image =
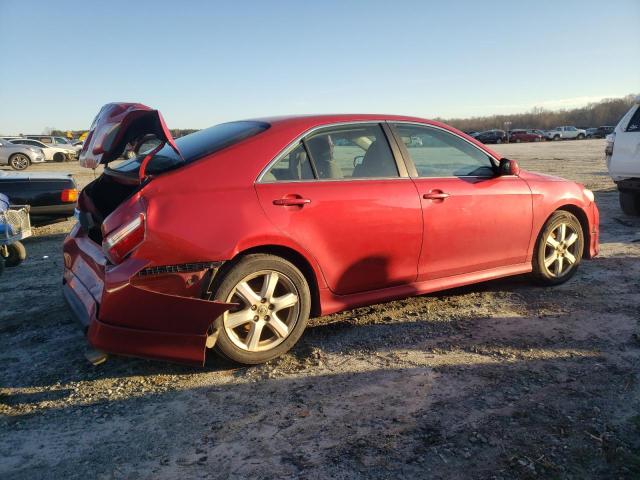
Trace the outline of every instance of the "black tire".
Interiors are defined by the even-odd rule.
[[[21,263],[27,258],[27,254],[26,249],[20,241],[7,245],[8,256],[4,257],[3,258],[6,267],[13,267],[17,266]]]
[[[29,158],[25,154],[17,153],[12,155],[9,159],[9,164],[12,169],[20,171],[28,168],[31,163]]]
[[[0,255],[0,277],[3,273],[5,268],[5,264],[4,257],[3,259]]]
[[[640,216],[640,193],[633,192],[627,191],[619,191],[619,201],[622,211],[626,214],[632,216]]]
[[[569,212],[560,210],[553,213],[547,221],[540,232],[537,240],[532,261],[533,273],[533,277],[537,283],[549,286],[558,285],[567,281],[575,274],[582,258],[584,247],[584,234],[579,220]],[[563,249],[567,251],[563,255],[569,254],[574,257],[574,263],[569,265],[569,260],[564,257],[560,266],[561,270],[565,262],[570,266],[564,271],[560,270],[560,274],[554,274],[545,264],[545,259],[552,258],[554,248],[547,244],[547,239],[558,230],[563,223],[578,235],[574,243],[569,247]],[[555,262],[550,264],[557,267],[558,263]]]
[[[305,330],[309,317],[311,306],[311,296],[307,280],[297,267],[288,261],[278,256],[267,254],[253,254],[243,257],[225,273],[214,290],[211,299],[230,303],[237,285],[251,275],[261,275],[265,272],[276,272],[284,282],[285,278],[290,287],[294,287],[297,295],[297,304],[289,314],[292,318],[287,323],[290,329],[287,335],[278,340],[274,330],[270,327],[268,322],[264,324],[262,333],[258,336],[259,340],[265,334],[272,337],[263,341],[267,342],[276,340],[281,342],[271,348],[261,351],[250,351],[237,345],[240,339],[235,333],[239,328],[241,333],[246,332],[246,347],[250,344],[248,327],[252,329],[252,321],[247,322],[228,332],[226,326],[227,315],[235,312],[228,312],[222,317],[218,337],[214,348],[218,353],[232,361],[240,364],[251,365],[264,363],[285,353],[295,345]],[[270,312],[268,309],[264,318],[268,321]],[[241,305],[237,310],[244,310],[246,305]],[[269,308],[271,303],[262,303]],[[259,281],[259,277],[250,281]],[[256,313],[262,308],[261,304]],[[272,313],[274,317],[277,310]],[[254,321],[258,315],[253,317]]]
[[[61,163],[65,161],[65,156],[64,154],[60,152],[56,152],[53,156],[53,160],[56,162]]]

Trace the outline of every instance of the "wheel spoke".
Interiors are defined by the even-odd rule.
[[[236,291],[239,295],[243,297],[246,302],[250,305],[256,303],[260,302],[260,297],[251,287],[247,282],[240,282],[236,287]]]
[[[546,244],[551,247],[556,248],[559,246],[559,242],[555,239],[553,237],[549,236],[546,241]]]
[[[559,227],[559,239],[561,242],[565,240],[566,238],[566,224],[562,223]]]
[[[254,314],[249,308],[247,308],[237,312],[228,313],[225,319],[225,323],[227,327],[233,329],[252,321]]]
[[[272,297],[279,280],[279,275],[275,272],[270,272],[264,276],[263,284],[262,289],[260,294],[261,298],[265,298],[269,301]]]
[[[567,262],[571,265],[573,265],[575,262],[576,264],[576,258],[573,254],[568,251],[566,251],[564,256],[566,257]]]
[[[289,332],[288,326],[283,322],[274,314],[272,314],[269,321],[267,325],[281,338],[283,338],[287,336]]]
[[[573,245],[577,240],[578,238],[578,234],[574,232],[575,233],[572,233],[566,241],[566,245],[569,246]]]
[[[274,313],[279,311],[293,306],[298,302],[298,298],[296,294],[292,293],[288,293],[288,294],[275,298],[271,301],[274,306]]]
[[[557,253],[554,251],[551,256],[545,258],[544,265],[545,263],[545,267],[550,268],[550,267],[558,258]]]
[[[248,350],[256,350],[260,341],[261,336],[262,332],[265,322],[263,321],[259,321],[252,324],[251,328],[247,336],[246,343]]]
[[[563,268],[563,257],[559,256],[558,255],[555,271],[556,276],[560,276],[562,272]]]

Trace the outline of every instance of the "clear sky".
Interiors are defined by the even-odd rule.
[[[461,117],[528,110],[534,106],[554,108],[577,106],[606,97],[640,93],[640,0],[484,1],[323,0],[311,1],[138,1],[134,0],[72,1],[0,0],[0,134],[39,133],[47,127],[86,129],[102,104],[112,101],[137,101],[161,109],[170,128],[200,128],[224,121],[250,117],[291,113],[368,112],[411,114],[426,117]]]

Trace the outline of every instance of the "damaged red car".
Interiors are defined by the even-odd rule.
[[[93,123],[79,159],[82,165],[93,168],[103,163],[105,171],[82,191],[78,203],[78,221],[64,243],[64,295],[71,309],[86,328],[88,341],[97,351],[202,364],[209,348],[242,365],[264,362],[288,351],[301,337],[309,318],[369,304],[530,272],[536,281],[549,285],[563,283],[575,273],[582,258],[593,258],[598,252],[598,211],[591,191],[574,182],[521,170],[516,161],[504,158],[467,135],[440,123],[411,117],[380,115],[323,115],[272,118],[224,123],[174,140],[158,111],[140,104],[115,103],[104,106]]]

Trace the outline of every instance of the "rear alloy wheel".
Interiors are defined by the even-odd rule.
[[[30,159],[25,155],[21,153],[16,153],[9,158],[9,163],[12,169],[17,170],[25,170],[30,164]]]
[[[215,347],[218,352],[233,361],[243,364],[255,364],[262,363],[277,357],[288,351],[298,340],[306,327],[310,311],[310,293],[308,284],[303,274],[290,262],[274,255],[254,254],[242,258],[226,275],[214,294],[215,300],[238,304],[223,315],[222,325]]]
[[[563,283],[574,275],[582,258],[584,246],[584,236],[580,222],[573,214],[565,211],[556,211],[545,224],[538,238],[533,259],[533,274],[540,283],[547,285],[555,285]]]
[[[627,191],[619,191],[619,202],[622,210],[625,214],[633,216],[640,216],[640,193],[633,192]]]

